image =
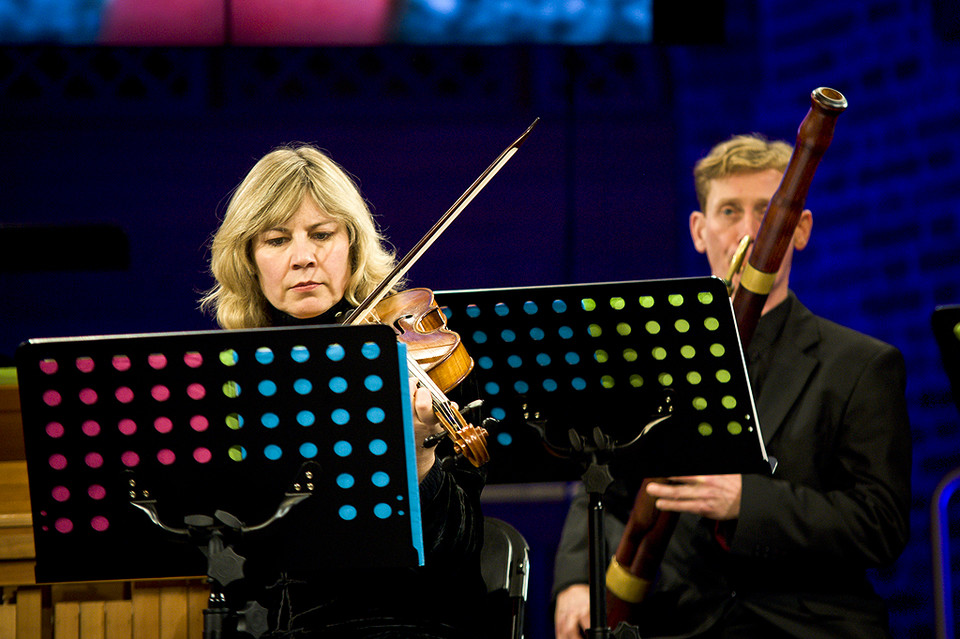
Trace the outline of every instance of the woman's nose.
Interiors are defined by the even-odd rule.
[[[292,264],[294,269],[316,266],[317,262],[315,247],[308,241],[301,241],[295,240],[292,244]]]

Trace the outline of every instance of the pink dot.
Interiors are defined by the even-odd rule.
[[[151,394],[154,399],[158,401],[165,401],[170,397],[170,393],[169,389],[165,386],[161,385],[156,385],[151,390]]]
[[[96,452],[89,452],[85,457],[85,462],[87,466],[94,469],[99,468],[103,465],[103,456]]]
[[[99,424],[95,421],[91,420],[86,420],[88,421],[84,421],[81,427],[83,433],[88,436],[91,437],[97,436],[100,432],[101,428]]]
[[[94,484],[88,487],[88,493],[89,497],[95,500],[100,500],[104,498],[106,494],[106,492],[103,486],[96,484]]]
[[[92,528],[98,532],[102,532],[106,530],[109,526],[109,521],[104,517],[99,515],[92,518],[90,523]]]
[[[121,460],[124,465],[128,467],[134,467],[138,465],[140,460],[139,455],[132,451],[127,451],[121,454]]]
[[[197,368],[202,365],[203,358],[200,353],[195,351],[191,351],[184,354],[184,362],[188,367],[193,368]]]
[[[67,460],[65,456],[61,454],[55,454],[50,456],[49,460],[49,465],[55,470],[61,470],[67,467]]]
[[[212,459],[212,455],[209,449],[201,447],[196,449],[193,454],[194,459],[199,463],[207,463]]]
[[[55,529],[59,532],[64,534],[69,533],[73,530],[73,525],[72,521],[66,518],[58,518],[55,523]]]
[[[172,450],[167,449],[163,449],[157,452],[157,458],[160,463],[164,465],[170,465],[174,463],[175,459],[175,455]]]
[[[131,362],[129,357],[125,355],[115,355],[112,359],[112,364],[115,369],[122,372],[129,370],[131,366]]]
[[[167,360],[165,355],[159,353],[155,353],[148,356],[148,364],[153,368],[158,370],[163,368],[167,365]]]
[[[197,383],[193,383],[187,386],[187,393],[190,398],[198,400],[203,398],[205,395],[205,388],[201,384]]]
[[[39,362],[39,366],[42,372],[49,375],[57,372],[58,368],[58,364],[56,360],[50,359],[44,359]]]
[[[168,433],[172,430],[173,426],[172,421],[167,417],[162,416],[157,418],[154,423],[155,429],[160,433],[164,434]]]
[[[76,359],[76,366],[78,370],[84,373],[88,373],[94,370],[94,360],[89,357],[80,357]]]
[[[191,428],[198,432],[203,432],[208,428],[209,424],[207,418],[201,415],[196,415],[190,418],[190,424]]]
[[[134,396],[132,389],[128,387],[120,387],[115,391],[115,395],[118,401],[122,403],[127,403],[131,402]]]
[[[132,419],[124,418],[119,421],[118,426],[119,431],[125,435],[131,435],[135,433],[137,429],[136,423]]]
[[[70,495],[69,491],[66,487],[62,486],[55,486],[51,492],[53,499],[59,502],[63,502],[69,499]]]
[[[52,438],[58,438],[62,437],[64,433],[64,429],[63,425],[57,422],[48,423],[45,430],[48,436]]]
[[[58,406],[61,402],[62,399],[60,393],[54,390],[49,390],[44,392],[43,397],[43,402],[49,406]]]
[[[79,398],[81,402],[87,405],[93,405],[97,400],[97,393],[93,389],[89,388],[83,388],[79,393]]]

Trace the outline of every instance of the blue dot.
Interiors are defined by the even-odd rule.
[[[478,364],[481,368],[489,370],[493,367],[493,360],[487,356],[483,356],[478,359]]]
[[[482,331],[475,331],[472,337],[473,341],[478,344],[482,344],[486,342],[487,338],[486,334]]]
[[[466,313],[469,317],[474,318],[478,317],[480,314],[480,309],[475,305],[471,304],[466,307]]]
[[[506,304],[502,303],[497,303],[494,309],[496,314],[500,316],[505,316],[509,314],[509,308]]]
[[[342,473],[336,477],[336,482],[338,486],[344,489],[350,488],[354,485],[355,481],[353,476],[347,473]]]
[[[378,518],[382,519],[386,519],[391,515],[392,511],[391,507],[385,503],[380,503],[374,506],[374,513]]]
[[[500,407],[496,407],[491,410],[491,417],[498,420],[502,420],[506,418],[506,413],[504,409]]]
[[[522,360],[519,356],[515,355],[509,356],[507,361],[509,366],[513,368],[519,368],[522,364]]]
[[[373,439],[369,444],[369,449],[372,454],[377,455],[383,455],[387,450],[387,445],[385,441],[381,439]]]
[[[534,326],[529,333],[531,338],[536,341],[542,340],[545,336],[545,332],[540,328]]]
[[[340,440],[334,444],[333,448],[334,452],[337,456],[344,457],[349,456],[352,452],[352,447],[350,443],[344,440]]]
[[[541,353],[536,356],[536,360],[538,364],[542,366],[546,366],[551,363],[551,359],[547,353]]]
[[[520,380],[514,383],[514,388],[517,393],[523,394],[528,392],[529,388],[528,384],[524,381]]]
[[[261,424],[267,428],[276,428],[279,424],[279,418],[276,414],[268,412],[261,416]]]
[[[516,334],[511,329],[506,329],[501,332],[501,338],[506,342],[513,342],[516,338]]]
[[[527,314],[532,315],[538,312],[538,307],[536,303],[532,301],[526,301],[523,305],[523,309]]]
[[[348,385],[346,380],[342,377],[337,376],[330,379],[329,384],[329,389],[335,393],[342,393],[346,391]]]
[[[446,319],[449,320],[453,313],[451,309],[448,307],[444,307],[441,309]]]
[[[301,363],[306,362],[309,358],[310,354],[308,349],[304,346],[294,346],[291,350],[291,358],[296,362]]]
[[[487,382],[485,385],[485,390],[488,394],[492,395],[496,395],[499,391],[499,385],[495,382]]]
[[[340,425],[344,425],[349,422],[350,416],[347,410],[340,408],[334,410],[331,414],[331,419],[335,424]]]
[[[264,448],[264,456],[271,460],[275,460],[279,459],[282,455],[282,451],[280,447],[271,443]]]
[[[306,395],[312,391],[312,383],[306,379],[301,378],[296,380],[293,385],[296,392],[301,395]]]
[[[309,442],[305,442],[300,446],[299,451],[302,457],[307,459],[311,459],[315,457],[318,453],[318,449],[316,445]]]
[[[580,361],[580,357],[577,353],[573,352],[567,352],[565,355],[566,362],[572,365],[577,365]]]
[[[269,364],[273,362],[274,358],[274,353],[270,348],[266,347],[261,347],[256,350],[255,355],[256,361],[262,364]]]
[[[505,432],[499,432],[496,437],[498,443],[503,446],[508,446],[512,444],[512,437],[509,433]]]
[[[343,505],[339,510],[339,516],[343,519],[349,521],[354,519],[357,515],[357,511],[355,507],[348,505]]]
[[[385,418],[385,411],[381,408],[377,407],[373,407],[368,410],[366,416],[368,421],[374,424],[378,424],[383,422]]]
[[[382,471],[377,471],[371,476],[371,480],[374,485],[378,487],[384,487],[389,484],[390,479],[388,474]]]
[[[334,361],[341,361],[345,356],[345,351],[343,347],[339,344],[332,344],[327,347],[326,351],[326,355],[329,360]]]
[[[574,333],[572,329],[568,326],[562,326],[558,331],[560,337],[564,339],[568,339],[572,337]]]
[[[578,390],[582,390],[586,388],[586,381],[582,378],[576,377],[570,382],[574,389]]]
[[[303,410],[297,413],[296,419],[298,423],[302,426],[312,426],[315,422],[315,414],[308,410]]]
[[[268,396],[266,397],[272,396],[276,393],[277,387],[273,381],[269,380],[262,380],[258,385],[258,389],[262,396]]]
[[[361,353],[366,359],[371,360],[377,359],[380,356],[381,352],[379,345],[374,342],[367,342],[362,345],[361,349]]]
[[[383,386],[383,380],[377,375],[370,375],[365,378],[364,383],[365,387],[370,391],[374,392],[380,390]]]
[[[561,300],[557,299],[552,302],[552,308],[555,312],[559,313],[563,313],[567,310],[567,306],[565,302]]]
[[[543,388],[549,392],[555,391],[557,388],[557,384],[555,380],[551,379],[545,379],[543,382]]]

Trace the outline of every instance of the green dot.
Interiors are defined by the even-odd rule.
[[[959,341],[960,339],[960,323],[957,323],[953,328],[953,332],[955,336]]]
[[[654,298],[651,296],[642,296],[638,299],[641,307],[646,308],[650,308],[654,306]]]
[[[631,386],[638,388],[643,385],[643,378],[638,374],[632,374],[629,379]]]
[[[728,432],[732,435],[738,435],[742,433],[743,429],[741,423],[734,421],[728,422],[727,428]]]
[[[584,310],[589,311],[595,310],[596,306],[596,302],[590,298],[585,298],[581,300],[581,305]]]
[[[698,294],[698,300],[703,304],[708,304],[712,303],[713,299],[712,293],[708,292],[702,292]]]
[[[223,394],[227,397],[231,398],[235,398],[239,396],[240,392],[240,388],[238,384],[234,381],[228,381],[223,384],[222,388]]]
[[[596,324],[590,324],[588,327],[588,333],[593,337],[598,337],[602,334],[602,330],[600,326]]]
[[[623,350],[623,356],[624,360],[629,362],[633,362],[637,360],[637,352],[633,349],[627,349]]]
[[[704,321],[704,325],[708,330],[713,331],[717,330],[719,327],[719,322],[716,318],[712,317],[707,317]]]
[[[721,403],[724,407],[728,409],[732,409],[736,407],[737,403],[734,397],[729,395],[722,396]]]
[[[242,419],[237,413],[232,413],[226,416],[225,421],[227,427],[233,430],[237,430],[242,427]]]
[[[653,357],[657,360],[661,360],[661,361],[665,359],[667,355],[666,349],[662,347],[655,347],[651,352]]]
[[[726,369],[721,369],[716,372],[716,379],[722,383],[726,383],[730,381],[731,375]]]
[[[609,357],[606,351],[601,349],[594,352],[594,356],[595,360],[599,363],[604,363],[608,361]]]
[[[632,330],[631,326],[624,322],[620,322],[622,323],[618,323],[616,329],[619,335],[626,336],[630,334]]]
[[[625,306],[625,300],[621,297],[612,297],[609,302],[611,307],[616,310],[622,310]]]
[[[228,449],[228,455],[231,460],[236,461],[242,461],[244,456],[243,451],[243,447],[236,445],[232,446]]]
[[[689,359],[694,357],[696,353],[694,347],[690,345],[685,345],[680,348],[681,355],[685,358]]]
[[[612,376],[608,375],[601,376],[601,385],[605,388],[613,388],[614,384],[614,380]]]
[[[668,373],[662,373],[658,375],[658,382],[663,386],[671,386],[673,382],[673,377]]]
[[[656,334],[660,332],[660,326],[658,322],[650,320],[645,324],[645,328],[649,334]]]
[[[672,294],[668,296],[668,302],[673,306],[678,307],[682,305],[684,300],[682,295],[678,294]]]
[[[706,409],[707,405],[707,400],[703,397],[698,397],[693,397],[692,404],[693,408],[697,410],[702,410]]]
[[[231,349],[227,349],[219,352],[219,358],[222,363],[227,366],[232,366],[236,364],[238,360],[238,356],[235,350]]]
[[[719,343],[715,343],[710,346],[710,351],[714,356],[719,357],[723,356],[725,352],[725,348]]]
[[[689,383],[693,385],[699,384],[701,381],[701,376],[698,372],[694,371],[687,372],[686,378]]]
[[[712,426],[705,422],[698,424],[698,433],[703,436],[709,436],[712,434],[713,430]]]
[[[681,333],[685,333],[689,331],[690,325],[688,321],[683,319],[678,319],[675,323],[675,327],[677,331]]]

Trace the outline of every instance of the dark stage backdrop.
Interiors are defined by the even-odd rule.
[[[495,156],[537,116],[543,119],[527,143],[411,273],[412,283],[438,289],[554,284],[704,274],[707,263],[689,248],[685,216],[695,205],[690,177],[692,162],[722,137],[751,130],[792,140],[815,86],[836,87],[851,100],[807,199],[815,215],[812,244],[797,257],[793,287],[812,310],[899,346],[907,358],[914,447],[912,539],[900,561],[871,575],[889,603],[896,637],[931,637],[933,612],[929,500],[942,476],[960,464],[958,417],[929,326],[934,305],[960,301],[960,52],[951,3],[878,0],[859,3],[728,1],[723,46],[607,45],[591,46],[272,48],[104,48],[20,47],[0,49],[0,222],[37,232],[33,239],[5,246],[0,259],[0,356],[10,357],[19,342],[30,337],[210,328],[195,306],[199,291],[212,284],[205,272],[205,245],[230,192],[257,158],[279,143],[301,140],[318,143],[355,175],[397,250],[405,252]],[[553,553],[569,497],[568,486],[528,487],[529,492],[489,492],[486,509],[514,523],[533,544],[528,636],[550,638],[549,595]],[[102,255],[129,256],[126,267],[86,270],[91,245]],[[102,223],[123,230],[127,244],[106,229],[75,227]],[[69,242],[54,238],[47,226],[70,227]],[[950,507],[951,531],[960,531],[956,500]]]

